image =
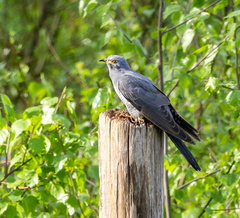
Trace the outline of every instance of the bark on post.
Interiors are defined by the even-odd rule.
[[[128,118],[123,118],[119,115],[127,112],[124,110],[115,110],[108,110],[100,114],[99,123],[99,145],[100,189],[100,218],[159,218],[163,217],[163,195],[164,191],[163,186],[163,157],[162,132],[150,123],[144,123],[140,125],[136,125],[130,122]]]

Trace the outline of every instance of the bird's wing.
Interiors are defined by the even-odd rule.
[[[194,144],[194,142],[188,134],[176,123],[172,114],[169,107],[170,103],[169,100],[150,80],[142,78],[141,77],[127,74],[120,76],[118,83],[118,88],[121,93],[135,108],[141,112],[144,117],[145,117],[161,129],[166,132],[177,138],[181,139],[190,143]]]
[[[194,138],[199,141],[200,141],[200,139],[198,135],[199,135],[199,132],[190,124],[183,118],[179,115],[173,107],[172,105],[169,105],[169,108],[173,116],[175,121],[183,130],[189,134]]]

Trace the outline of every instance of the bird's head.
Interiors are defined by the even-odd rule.
[[[130,68],[127,62],[124,57],[117,55],[110,55],[110,56],[104,59],[100,59],[99,61],[105,62],[107,65],[109,69],[109,70],[118,69],[118,70],[122,68],[122,69],[126,69],[129,70]]]

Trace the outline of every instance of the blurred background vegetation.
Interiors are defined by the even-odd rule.
[[[0,122],[0,217],[98,217],[99,191],[97,142],[98,114],[104,110],[117,107],[124,108],[113,91],[108,75],[106,66],[98,64],[98,59],[106,57],[111,54],[123,55],[129,62],[132,68],[150,78],[159,84],[158,30],[159,2],[151,0],[140,1],[98,0],[48,0],[36,1],[24,0],[20,1],[2,0],[0,4]],[[162,37],[164,92],[169,94],[172,103],[181,115],[200,130],[202,141],[190,148],[202,168],[202,172],[195,172],[179,154],[173,145],[169,143],[169,152],[165,159],[165,167],[169,173],[169,190],[171,198],[171,217],[236,217],[240,215],[239,189],[240,127],[239,115],[240,83],[239,61],[240,41],[240,0],[224,0],[210,1],[202,0],[174,1],[164,0]]]

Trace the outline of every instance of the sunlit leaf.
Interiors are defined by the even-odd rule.
[[[4,128],[0,130],[0,146],[2,144],[6,141],[9,134],[9,131],[5,128]]]
[[[63,187],[59,185],[61,184],[56,183],[55,185],[54,183],[50,181],[46,186],[46,190],[48,190],[56,199],[61,200],[65,200],[63,199],[67,196],[66,195],[63,188],[61,188]]]
[[[210,46],[210,50],[209,48],[208,53],[209,54],[205,60],[204,61],[204,65],[206,65],[213,61],[216,56],[218,52],[218,48],[217,48]]]
[[[185,52],[187,48],[190,44],[192,41],[195,34],[195,31],[192,29],[187,29],[184,33],[183,35],[182,42],[183,51]]]
[[[15,133],[15,137],[16,137],[22,133],[23,131],[27,130],[30,125],[31,125],[31,121],[29,119],[25,120],[22,119],[18,120],[17,120],[13,123],[11,128],[14,133]]]
[[[205,90],[214,91],[217,87],[218,83],[219,85],[219,80],[218,79],[214,77],[210,77],[207,84],[206,83]]]

